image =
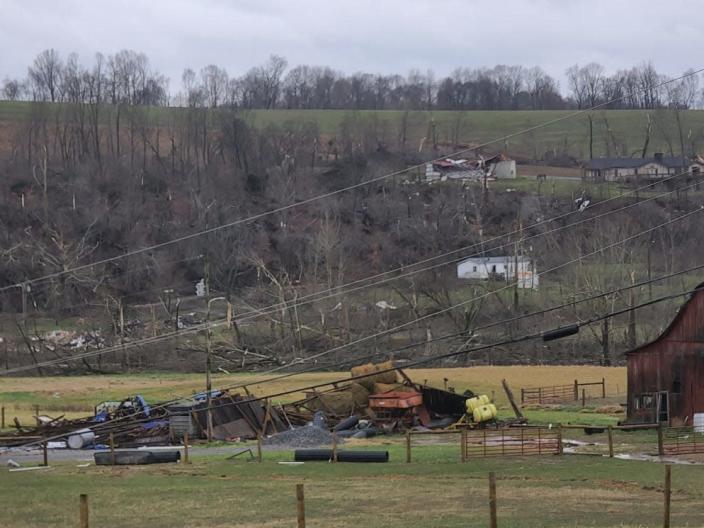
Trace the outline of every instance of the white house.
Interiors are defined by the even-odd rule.
[[[488,176],[498,179],[514,179],[517,177],[516,166],[516,161],[508,158],[502,155],[498,155],[484,161],[488,169]]]
[[[511,282],[517,280],[519,288],[537,289],[539,284],[539,276],[536,271],[535,264],[530,258],[523,256],[501,256],[497,257],[475,257],[464,260],[457,265],[457,275],[458,279],[483,280],[495,279]]]

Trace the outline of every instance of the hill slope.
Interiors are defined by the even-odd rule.
[[[589,114],[567,118],[573,111],[417,111],[287,110],[272,110],[247,110],[241,112],[256,128],[299,126],[303,123],[315,124],[323,137],[332,138],[344,134],[345,127],[358,126],[366,127],[384,143],[397,147],[401,142],[408,150],[418,150],[423,137],[427,147],[434,139],[437,143],[455,145],[478,145],[550,122],[554,124],[488,146],[487,150],[504,150],[516,156],[541,159],[570,156],[579,159],[589,158]],[[675,155],[680,152],[682,142],[686,151],[699,151],[704,143],[704,110],[675,111],[667,109],[651,110],[604,110],[591,112],[593,133],[592,150],[594,157],[618,155],[641,156],[649,119],[651,123],[651,137],[648,149],[649,154],[658,151]],[[182,108],[151,107],[139,109],[153,126],[175,126],[187,116],[189,110]],[[0,128],[30,119],[32,103],[0,101]],[[111,112],[102,112],[105,125],[111,117]],[[66,105],[55,104],[47,105],[56,109]]]

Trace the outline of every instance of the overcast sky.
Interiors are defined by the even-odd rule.
[[[703,67],[704,58],[698,57],[702,44],[701,0],[384,0],[0,0],[0,77],[25,77],[27,67],[41,50],[54,47],[64,56],[76,51],[84,63],[90,62],[96,50],[108,54],[127,48],[146,53],[153,66],[170,78],[171,92],[179,90],[182,70],[188,66],[196,70],[211,62],[225,68],[233,77],[260,63],[273,53],[286,57],[290,64],[328,65],[345,72],[407,73],[410,68],[433,69],[438,76],[447,74],[457,66],[492,66],[496,64],[539,65],[563,83],[563,71],[573,63],[600,62],[612,71],[652,59],[659,72],[675,76],[690,67]]]

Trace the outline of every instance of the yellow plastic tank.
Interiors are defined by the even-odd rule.
[[[496,407],[492,404],[484,404],[474,409],[472,415],[475,422],[479,423],[491,420],[496,417],[497,413]]]
[[[475,409],[483,405],[489,404],[491,399],[486,395],[479,395],[481,396],[476,396],[467,400],[466,401],[466,406],[467,410],[470,414],[474,412]]]

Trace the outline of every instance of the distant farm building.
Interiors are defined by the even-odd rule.
[[[450,180],[468,180],[479,181],[485,179],[513,179],[517,177],[515,160],[510,159],[503,155],[498,155],[485,159],[481,157],[475,160],[461,159],[456,160],[448,158],[432,162],[426,164],[426,181],[432,181],[439,180],[443,181]]]
[[[628,423],[666,423],[674,426],[700,423],[704,424],[704,289],[692,294],[663,333],[654,341],[627,352],[628,402]],[[704,283],[696,288],[704,288]]]
[[[693,176],[698,176],[704,173],[704,160],[698,157],[691,159],[680,156],[665,156],[657,152],[653,157],[637,158],[597,158],[585,162],[583,168],[585,179],[596,181],[655,181],[664,179],[674,175],[687,172]]]
[[[519,288],[537,289],[539,282],[539,277],[535,269],[535,263],[529,258],[522,256],[501,256],[497,257],[479,257],[466,259],[457,265],[457,275],[458,279],[479,280],[504,280],[511,283],[516,281]]]

